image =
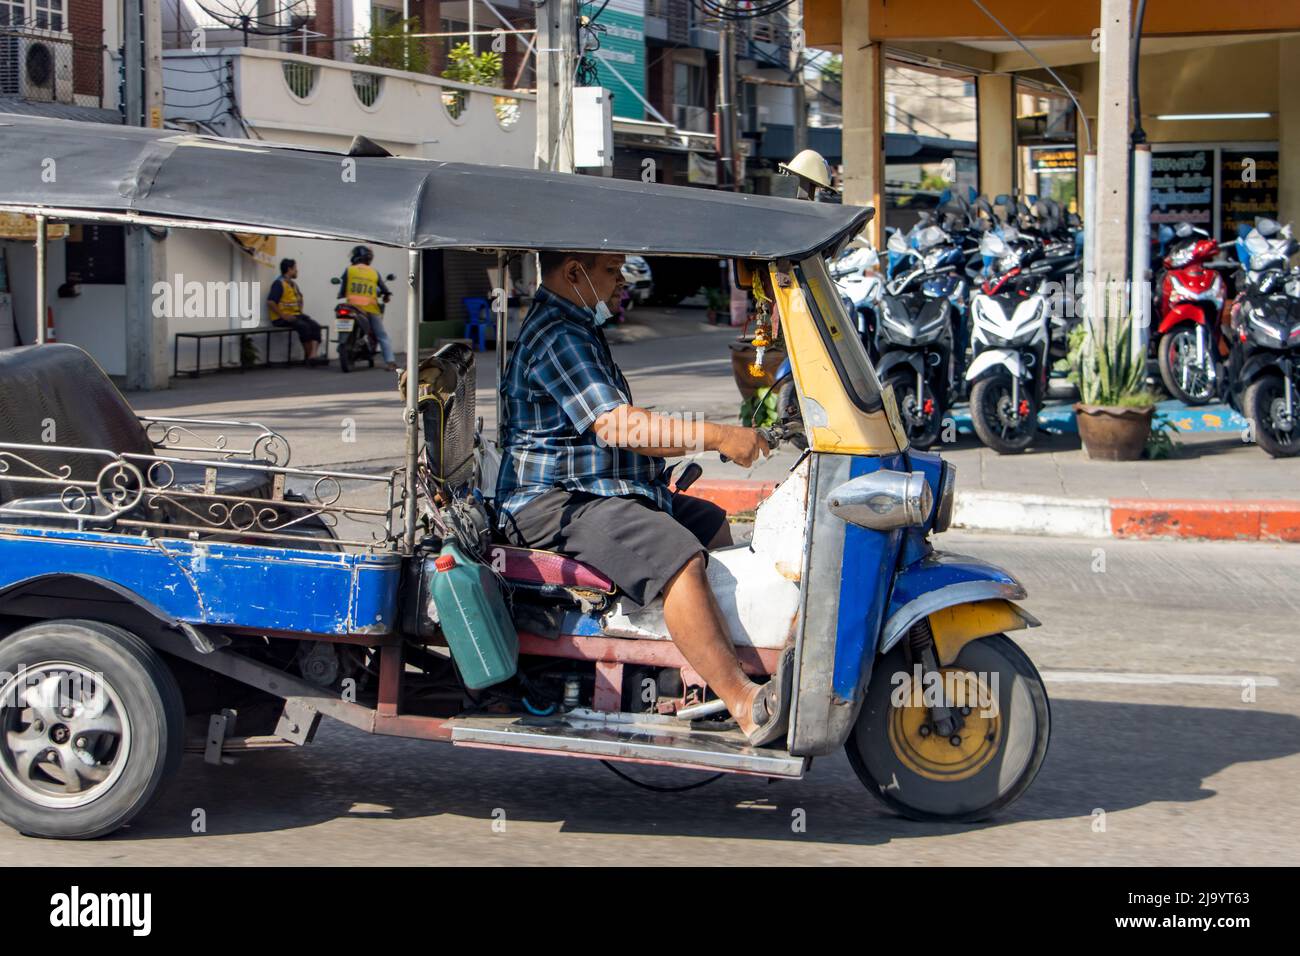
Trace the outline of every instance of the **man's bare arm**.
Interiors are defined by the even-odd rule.
[[[596,435],[603,443],[656,457],[675,457],[706,451],[718,451],[743,467],[747,467],[770,450],[766,442],[755,429],[708,422],[703,420],[655,413],[632,405],[622,405],[600,416],[593,425]]]

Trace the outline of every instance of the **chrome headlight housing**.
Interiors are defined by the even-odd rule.
[[[906,473],[889,470],[881,470],[846,481],[831,491],[828,506],[832,513],[849,523],[874,530],[885,531],[924,524],[933,506],[933,497],[929,484],[921,472]]]
[[[933,525],[933,532],[938,533],[948,530],[953,518],[955,503],[956,465],[944,460],[940,472],[938,501],[935,511]]]

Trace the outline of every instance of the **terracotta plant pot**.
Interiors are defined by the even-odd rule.
[[[776,373],[787,355],[784,349],[770,347],[766,350],[763,363],[764,375],[756,377],[750,374],[748,366],[754,361],[756,350],[750,342],[738,341],[730,344],[733,375],[743,399],[749,399],[754,395],[758,388],[774,384]]]
[[[1151,430],[1154,407],[1095,406],[1076,403],[1073,407],[1084,449],[1091,460],[1130,461],[1139,459],[1144,449]]]

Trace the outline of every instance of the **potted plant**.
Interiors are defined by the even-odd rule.
[[[1108,323],[1100,341],[1088,321],[1071,333],[1070,378],[1079,388],[1080,401],[1074,404],[1079,434],[1088,457],[1095,460],[1126,461],[1139,459],[1151,435],[1155,402],[1153,394],[1145,387],[1145,356],[1134,357],[1131,342],[1133,322],[1131,315],[1118,323]]]
[[[707,304],[706,317],[709,324],[716,324],[719,316],[728,314],[730,305],[728,296],[721,287],[704,287],[702,291],[705,296]]]

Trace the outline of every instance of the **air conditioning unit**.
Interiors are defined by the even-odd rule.
[[[22,31],[6,32],[0,33],[0,94],[38,102],[74,103],[73,52],[71,38],[46,35]]]

